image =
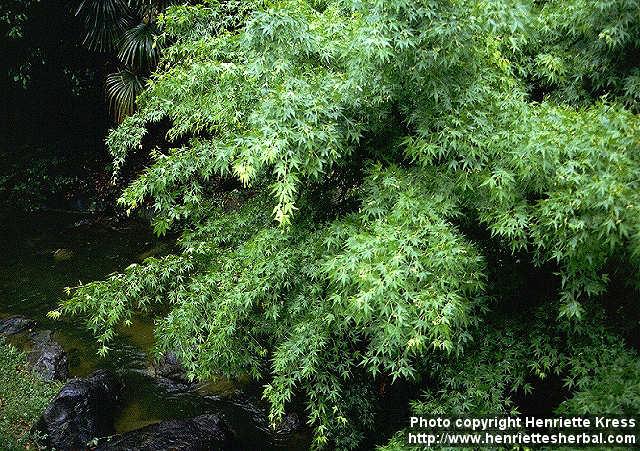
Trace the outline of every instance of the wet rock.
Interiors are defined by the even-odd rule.
[[[6,336],[13,335],[30,330],[36,326],[36,321],[20,316],[12,316],[2,320],[0,320],[0,335],[4,335]]]
[[[179,451],[222,450],[229,448],[233,436],[227,425],[216,415],[208,414],[185,420],[168,420],[139,429],[100,440],[94,451],[123,451],[127,450],[144,451],[174,450]]]
[[[51,331],[41,331],[43,332],[33,333],[30,337],[33,342],[33,346],[28,356],[28,364],[32,370],[40,375],[44,380],[58,380],[63,381],[68,378],[68,360],[67,355],[63,348],[55,341],[51,338]]]
[[[184,369],[174,352],[167,352],[164,356],[153,364],[154,376],[181,381],[187,381]]]
[[[303,427],[302,422],[299,415],[295,412],[285,413],[283,418],[277,425],[275,429],[275,434],[285,435],[289,435],[300,431]]]
[[[172,394],[190,392],[195,391],[198,385],[194,382],[182,382],[171,379],[164,378],[160,377],[154,377],[156,384],[167,392]]]
[[[305,426],[302,415],[294,411],[286,412],[280,422],[273,427],[269,422],[268,413],[268,408],[260,399],[238,392],[231,401],[235,405],[250,413],[253,421],[256,426],[269,434],[274,435],[277,441],[291,435],[305,431]],[[215,397],[207,396],[210,399],[215,400]]]
[[[43,445],[47,447],[61,450],[78,449],[86,449],[87,443],[97,437],[101,437],[113,434],[113,419],[115,415],[120,393],[120,384],[113,374],[105,370],[98,370],[87,378],[78,378],[72,379],[65,384],[58,395],[47,407],[35,427],[40,436],[44,436]]]
[[[155,379],[157,383],[169,392],[179,392],[194,390],[198,384],[188,380],[184,369],[174,352],[167,352],[159,360],[154,362],[148,373]]]
[[[36,321],[20,316],[13,316],[4,320],[0,320],[0,335],[12,336],[16,335],[20,337],[19,342],[21,347],[25,347],[30,350],[28,357],[28,363],[31,369],[40,375],[44,380],[58,380],[65,381],[68,377],[68,360],[67,355],[63,348],[55,341],[51,338],[51,331],[32,332],[28,334],[24,332],[30,332],[36,325]]]

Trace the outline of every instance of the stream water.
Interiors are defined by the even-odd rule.
[[[54,330],[54,339],[64,347],[69,357],[71,376],[85,376],[98,368],[108,368],[117,372],[125,382],[122,408],[115,419],[116,432],[125,432],[166,419],[190,417],[204,413],[216,413],[222,416],[236,434],[236,442],[240,449],[308,449],[309,437],[306,433],[283,436],[272,433],[256,406],[260,391],[256,387],[242,386],[225,381],[217,381],[198,388],[195,392],[172,393],[160,386],[145,372],[150,362],[149,352],[153,345],[153,318],[138,316],[130,327],[123,327],[110,352],[105,358],[99,358],[93,337],[83,328],[80,322],[72,319],[52,320],[47,317],[47,312],[56,308],[64,293],[65,287],[102,278],[148,256],[167,252],[169,245],[154,238],[147,226],[134,223],[114,227],[89,223],[86,216],[69,212],[22,213],[4,212],[0,216],[0,317],[18,314],[34,319],[39,322],[39,329]]]

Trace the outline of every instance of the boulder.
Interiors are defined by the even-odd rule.
[[[285,412],[281,420],[274,427],[270,423],[268,415],[268,408],[260,399],[242,392],[239,392],[233,395],[232,403],[251,415],[251,420],[257,427],[270,435],[274,440],[279,441],[286,440],[291,436],[295,434],[304,433],[306,428],[303,415],[295,411]],[[207,398],[215,401],[219,401],[218,397],[208,395]]]
[[[149,373],[161,387],[170,392],[180,392],[189,391],[195,389],[197,384],[187,378],[185,371],[175,353],[171,352],[167,352],[157,361],[155,361],[149,371]]]
[[[40,375],[46,380],[58,380],[65,381],[68,377],[68,360],[67,355],[63,348],[51,338],[51,331],[32,332],[31,331],[36,325],[36,321],[20,316],[13,316],[0,321],[0,335],[10,336],[19,335],[22,337],[21,344],[25,347],[31,349],[28,356],[28,363],[32,370]],[[31,332],[27,334],[24,332]]]
[[[49,330],[31,334],[30,338],[33,342],[33,346],[29,354],[27,360],[29,365],[32,370],[40,375],[44,380],[56,380],[65,381],[68,377],[68,360],[67,355],[63,348],[55,341],[51,337],[51,332]]]
[[[44,447],[62,450],[86,449],[87,443],[98,437],[106,436],[114,433],[113,422],[119,398],[121,387],[116,377],[111,373],[105,370],[98,370],[90,376],[82,379],[78,378],[72,379],[67,382],[53,401],[48,406],[36,424],[35,429],[40,436],[44,436]]]
[[[170,420],[164,421],[122,434],[112,436],[99,441],[95,451],[123,451],[127,450],[144,451],[161,451],[166,450],[179,451],[223,450],[230,448],[232,433],[220,417],[212,414],[207,414],[184,420]]]
[[[36,326],[36,321],[20,316],[12,316],[5,319],[0,320],[0,335],[6,335],[4,336],[14,335],[31,329]]]
[[[155,362],[153,366],[154,374],[159,377],[180,380],[186,380],[183,368],[175,353],[171,352],[166,352],[162,358]]]
[[[277,424],[275,429],[275,433],[281,435],[288,435],[293,434],[299,432],[303,429],[303,425],[299,415],[294,412],[285,413],[285,414],[282,420]]]

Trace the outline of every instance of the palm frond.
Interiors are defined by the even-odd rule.
[[[153,67],[158,61],[160,51],[155,42],[155,38],[157,34],[157,28],[154,23],[148,22],[141,22],[141,23],[125,31],[120,42],[118,56],[121,61],[126,65],[138,69],[147,69]]]
[[[120,122],[127,116],[133,113],[135,106],[136,97],[144,90],[145,77],[135,73],[128,69],[124,69],[108,75],[106,79],[106,92],[109,102],[110,109],[116,120]]]
[[[83,44],[93,50],[105,52],[114,49],[121,37],[123,32],[127,29],[132,13],[128,0],[82,0],[79,5],[76,11],[76,16],[80,17],[84,24],[85,32]]]

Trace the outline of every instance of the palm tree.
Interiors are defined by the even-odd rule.
[[[76,15],[83,21],[85,32],[83,43],[90,49],[102,52],[107,52],[113,50],[116,46],[123,32],[127,29],[130,24],[131,16],[132,11],[128,0],[82,0],[76,9]]]
[[[158,14],[171,4],[172,0],[81,0],[77,5],[76,14],[83,22],[85,30],[83,44],[94,51],[113,53],[116,70],[106,77],[105,87],[110,109],[116,121],[120,122],[134,111],[136,97],[144,89],[145,81],[158,62],[161,49],[156,39],[158,32],[156,21]]]

